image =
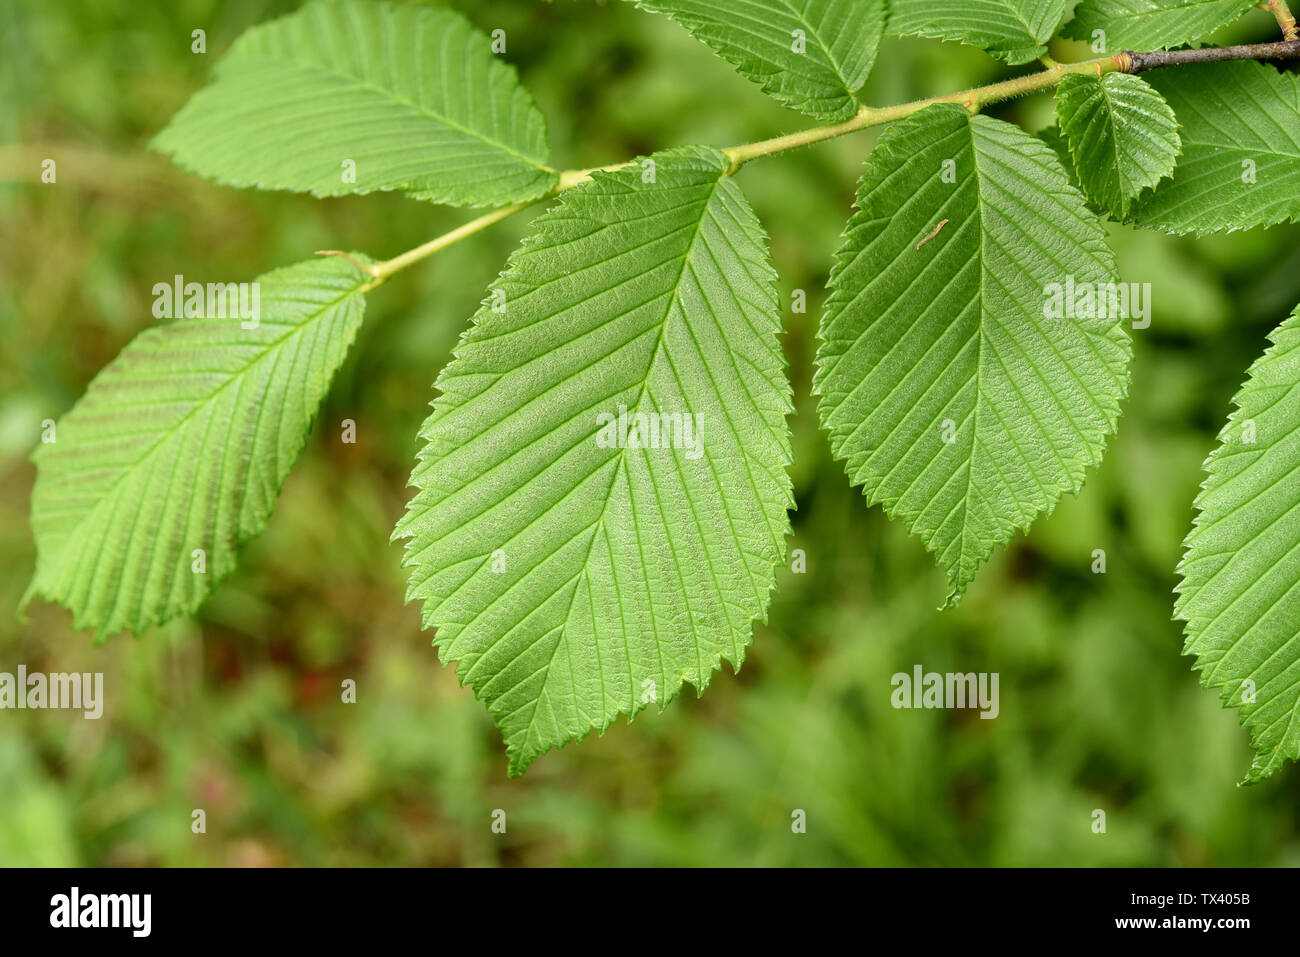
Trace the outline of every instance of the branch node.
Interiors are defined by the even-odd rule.
[[[1256,4],[1271,13],[1277,21],[1286,41],[1294,41],[1300,38],[1300,28],[1286,1],[1287,0],[1268,0],[1267,3]]]
[[[314,254],[324,256],[333,256],[345,259],[352,264],[360,271],[374,279],[381,278],[381,274],[378,269],[377,265],[364,263],[345,251],[335,250],[318,250]]]

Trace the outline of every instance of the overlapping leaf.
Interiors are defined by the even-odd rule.
[[[487,704],[507,742],[512,773],[521,773],[537,755],[654,703],[662,706],[687,681],[702,690],[722,660],[739,667],[756,617],[764,615],[787,532],[790,391],[777,338],[780,321],[764,236],[717,150],[685,148],[666,152],[567,192],[514,257],[436,384],[441,393],[420,434],[425,443],[411,481],[419,490],[394,535],[407,540],[408,597],[423,600],[425,625],[437,626],[440,654]]]
[[[192,97],[152,143],[184,168],[227,185],[304,191],[324,197],[401,188],[433,201],[458,205],[500,204],[539,196],[554,185],[557,175],[548,168],[545,122],[529,94],[518,82],[514,70],[493,53],[490,40],[452,10],[356,0],[316,0],[295,13],[246,31],[217,65],[215,82]]]
[[[1124,49],[1146,51],[1164,49],[1198,41],[1240,17],[1254,5],[1255,0],[1083,0],[1076,9],[1074,19],[1062,30],[1065,36],[1091,43],[1096,43],[1095,30],[1104,34],[1100,52],[1117,53]]]
[[[1139,76],[1110,72],[1101,77],[1073,73],[1062,77],[1057,93],[1057,110],[1062,130],[1067,139],[1081,184],[1090,201],[1123,220],[1134,199],[1146,188],[1151,187],[1173,171],[1180,148],[1177,121],[1166,101]]]
[[[306,438],[313,417],[362,320],[365,277],[341,259],[321,259],[266,273],[240,294],[234,283],[220,298],[203,304],[202,314],[143,332],[94,379],[83,398],[57,423],[54,442],[40,446],[33,457],[38,469],[32,500],[32,525],[38,553],[35,575],[27,593],[52,599],[73,610],[75,627],[94,627],[101,638],[128,629],[138,634],[151,625],[194,611],[218,581],[234,568],[236,547],[264,528],[275,499]]]
[[[1068,142],[1060,130],[1059,125],[1051,125],[1037,132],[1035,136],[1051,149],[1057,156],[1070,184],[1082,192]]]
[[[845,120],[859,107],[854,94],[863,86],[873,64],[885,21],[885,0],[734,0],[723,5],[714,0],[635,0],[641,8],[670,16],[780,102],[821,120]]]
[[[1012,64],[1027,62],[1045,54],[1047,41],[1052,37],[1065,15],[1068,0],[891,0],[888,32],[898,35],[914,35],[958,41],[984,49],[992,55]]]
[[[1188,66],[1152,73],[1149,82],[1169,101],[1179,121],[1183,155],[1170,179],[1142,198],[1132,211],[1136,223],[1170,232],[1203,234],[1300,220],[1300,76],[1255,62],[1229,62]]]
[[[858,191],[858,205],[833,268],[814,385],[833,451],[872,503],[881,502],[932,550],[949,577],[954,603],[992,550],[1083,483],[1085,469],[1100,460],[1105,435],[1113,431],[1127,380],[1128,338],[1116,317],[1072,317],[1049,310],[1056,287],[1114,282],[1114,261],[1095,215],[1088,211],[1049,147],[1015,127],[947,104],[928,108],[888,130],[870,157]]]
[[[1181,565],[1177,616],[1187,622],[1184,654],[1194,654],[1203,685],[1220,689],[1225,705],[1238,707],[1257,754],[1246,780],[1256,782],[1274,773],[1285,761],[1300,758],[1300,310],[1271,334],[1272,344],[1252,366],[1206,467],[1208,475],[1196,502],[1197,514]]]

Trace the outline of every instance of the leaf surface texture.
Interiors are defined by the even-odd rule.
[[[889,129],[871,155],[858,189],[858,202],[832,272],[814,385],[833,452],[872,504],[880,503],[933,551],[951,583],[950,603],[956,602],[988,554],[1082,483],[1085,469],[1099,461],[1106,435],[1113,432],[1127,380],[1128,337],[1116,318],[1050,318],[1045,313],[1052,284],[1111,283],[1117,276],[1098,219],[1084,205],[1049,146],[1011,125],[944,104],[928,108]]]
[[[352,0],[316,0],[295,13],[245,31],[216,66],[214,82],[193,96],[151,144],[188,170],[227,185],[308,192],[321,197],[400,189],[435,202],[465,206],[497,205],[537,197],[555,186],[557,175],[548,168],[545,120],[512,68],[492,53],[491,40],[450,9]]]
[[[237,546],[264,528],[282,484],[304,444],[314,416],[359,327],[364,310],[363,275],[350,263],[331,257],[284,268],[259,277],[257,328],[245,328],[236,308],[223,307],[225,318],[209,312],[140,333],[91,383],[86,393],[56,425],[55,442],[41,445],[32,457],[38,469],[32,499],[32,525],[39,557],[28,595],[40,594],[73,610],[75,627],[94,627],[101,638],[128,629],[138,634],[150,626],[193,611],[235,564]],[[195,572],[195,550],[203,550],[202,572]]]
[[[715,149],[670,150],[564,193],[513,258],[435,385],[440,393],[420,435],[424,444],[410,482],[419,489],[394,535],[405,539],[410,598],[423,600],[425,625],[436,626],[440,654],[487,705],[505,738],[514,775],[540,754],[653,703],[662,707],[687,681],[702,691],[722,661],[740,666],[755,618],[764,616],[787,533],[790,391],[777,338],[780,325],[773,276],[761,228]],[[604,416],[618,417],[622,406],[630,427],[611,432]],[[700,445],[684,440],[687,415]],[[650,422],[660,430],[659,447],[651,447]],[[637,414],[648,417],[631,437]]]
[[[847,120],[859,108],[855,93],[863,86],[873,65],[886,18],[884,0],[730,0],[726,4],[711,0],[637,0],[642,9],[670,16],[781,103],[820,120]]]

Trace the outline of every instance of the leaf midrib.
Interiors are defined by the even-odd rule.
[[[100,512],[104,504],[124,481],[141,467],[201,409],[209,406],[235,382],[242,382],[247,373],[269,356],[278,353],[280,348],[291,338],[300,333],[352,296],[357,295],[363,283],[358,282],[357,286],[330,301],[300,322],[293,324],[288,332],[266,344],[266,348],[239,371],[232,374],[212,392],[197,402],[182,416],[161,430],[157,439],[139,455],[137,459],[122,469],[117,477],[103,491],[93,506],[73,525],[63,532],[64,547],[59,548],[60,555],[65,550],[66,544],[89,521]]]
[[[1174,18],[1195,8],[1225,5],[1230,0],[1186,0],[1177,7],[1164,7],[1152,6],[1145,10],[1107,18],[1109,22],[1120,23],[1127,25],[1139,26],[1157,18],[1167,16]]]
[[[621,470],[630,484],[631,476],[627,473],[626,448],[621,448],[613,459],[615,463],[598,518],[591,528],[591,536],[581,570],[576,577],[562,623],[558,628],[559,633],[546,663],[542,685],[527,724],[522,731],[525,740],[520,750],[526,750],[528,736],[532,734],[538,705],[545,690],[558,645],[565,637],[574,602],[583,580],[587,578],[595,542],[604,526],[613,488]],[[648,381],[654,370],[664,343],[664,338],[674,305],[679,301],[681,286],[689,262],[699,241],[704,221],[710,214],[710,206],[723,180],[720,174],[714,181],[702,205],[702,211],[682,259],[678,274],[667,297],[663,316],[646,372],[633,405],[629,406],[630,413],[639,410],[648,388]],[[659,637],[656,620],[652,614],[651,621],[655,643],[660,659],[660,677],[666,680],[662,663],[662,643]]]
[[[518,159],[541,172],[555,173],[551,167],[488,135],[468,128],[449,117],[376,84],[372,81],[345,71],[332,69],[318,62],[290,57],[281,58],[243,54],[238,62],[258,63],[274,66],[290,65],[304,73],[310,82],[313,74],[349,82],[365,90],[376,93],[388,101],[407,106],[416,114],[430,118],[454,130],[502,151]],[[511,101],[515,96],[515,91],[511,91]]]
[[[839,64],[821,35],[820,31],[807,20],[805,15],[796,8],[790,0],[777,0],[789,10],[796,20],[804,25],[815,39],[818,47],[823,53],[833,72],[841,82],[851,101],[856,105],[855,90],[851,88],[849,79],[842,72]],[[858,2],[865,2],[865,0],[858,0]]]

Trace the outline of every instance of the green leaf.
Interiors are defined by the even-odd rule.
[[[1184,654],[1194,655],[1203,686],[1219,688],[1225,706],[1239,707],[1242,724],[1249,729],[1256,755],[1246,781],[1255,782],[1272,775],[1285,761],[1300,758],[1300,507],[1300,309],[1270,334],[1272,344],[1250,369],[1214,451],[1206,462],[1207,477],[1195,502],[1197,513],[1180,568],[1176,616],[1187,622]]]
[[[38,469],[30,514],[38,555],[28,597],[39,594],[72,610],[76,628],[94,627],[100,638],[128,629],[138,634],[153,625],[194,611],[221,578],[234,568],[236,547],[263,529],[285,477],[303,446],[314,415],[362,320],[366,277],[348,262],[336,258],[314,260],[267,273],[245,287],[243,299],[219,299],[214,307],[193,296],[195,315],[141,333],[92,381],[86,393],[56,425],[54,442],[40,446],[32,457]],[[206,571],[195,572],[198,548]],[[156,297],[172,283],[155,285]]]
[[[1057,111],[1062,131],[1068,140],[1080,181],[1089,200],[1119,219],[1125,218],[1133,200],[1144,190],[1172,173],[1181,147],[1175,116],[1163,97],[1138,76],[1110,72],[1102,77],[1070,73],[1062,78],[1057,91]]]
[[[1071,186],[1082,191],[1077,172],[1074,167],[1074,161],[1070,151],[1069,144],[1057,125],[1051,125],[1039,131],[1034,135],[1051,149],[1057,156]]]
[[[490,40],[452,10],[352,0],[316,0],[295,13],[245,32],[217,65],[215,83],[195,94],[151,144],[190,171],[228,185],[302,191],[325,197],[401,188],[430,201],[467,206],[501,204],[537,197],[553,187],[558,177],[548,166],[545,121],[512,69],[492,53]]]
[[[733,0],[725,5],[713,0],[635,0],[642,9],[670,16],[778,101],[815,118],[831,121],[846,120],[856,112],[859,104],[854,94],[863,86],[874,62],[885,19],[885,0]]]
[[[992,550],[1083,483],[1085,469],[1099,461],[1126,388],[1130,341],[1116,319],[1049,317],[1053,284],[1114,282],[1114,261],[1096,216],[1087,210],[1048,145],[1011,125],[946,104],[931,106],[888,130],[870,157],[858,191],[857,206],[833,268],[814,385],[833,451],[872,504],[881,503],[931,550],[947,573],[954,604]]]
[[[1098,45],[1093,48],[1100,53],[1117,53],[1122,50],[1147,51],[1158,50],[1195,42],[1237,19],[1254,6],[1255,0],[1083,0],[1076,10],[1074,19],[1063,29],[1064,36]],[[1094,37],[1094,31],[1103,31],[1104,37]]]
[[[1011,64],[1026,63],[1046,53],[1046,46],[1064,17],[1069,0],[892,0],[888,32],[895,35],[914,35],[962,42],[986,50],[989,54]]]
[[[740,667],[755,618],[765,615],[787,532],[790,390],[777,337],[781,324],[764,235],[717,150],[683,147],[607,174],[565,194],[516,253],[436,384],[441,393],[420,434],[425,443],[410,482],[420,489],[394,534],[407,540],[408,598],[423,600],[425,626],[437,626],[441,660],[459,662],[458,676],[485,701],[508,744],[511,774],[521,774],[536,756],[654,703],[662,707],[688,681],[701,692],[722,660]],[[664,434],[674,427],[669,447],[644,448],[652,422]]]
[[[1143,197],[1132,212],[1137,224],[1180,234],[1204,234],[1300,220],[1300,76],[1255,62],[1227,62],[1183,67],[1152,73],[1151,84],[1168,100],[1180,122],[1183,153],[1171,179]]]

